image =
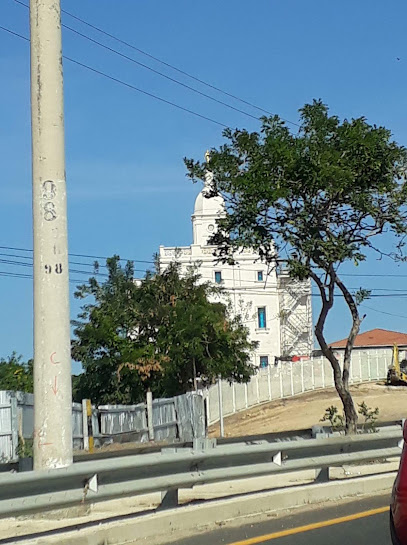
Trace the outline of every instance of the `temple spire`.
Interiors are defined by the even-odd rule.
[[[207,168],[205,175],[205,177],[204,190],[209,191],[212,189],[213,176],[212,172],[208,169]],[[208,149],[205,153],[205,158],[207,165],[209,164],[210,160],[210,153]]]

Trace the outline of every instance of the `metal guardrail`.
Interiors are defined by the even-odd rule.
[[[304,470],[316,469],[319,478],[329,478],[329,467],[379,460],[400,456],[402,429],[392,427],[388,431],[348,437],[332,437],[325,439],[311,439],[250,445],[239,444],[214,446],[202,440],[194,449],[165,449],[160,453],[121,457],[115,459],[80,462],[64,469],[0,475],[0,516],[13,516],[28,512],[53,509],[114,499],[126,496],[162,491],[167,492],[173,503],[177,501],[177,490],[200,484]]]
[[[139,443],[131,442],[132,431],[121,434],[126,436],[126,441],[123,441],[121,450],[105,450],[96,449],[93,453],[81,452],[74,456],[74,463],[80,462],[112,458],[133,455],[158,453],[165,448],[193,448],[193,441],[187,441],[164,442],[153,443],[149,442]],[[217,438],[217,445],[231,445],[233,444],[248,445],[258,444],[262,442],[274,442],[301,441],[313,438],[313,430],[309,428],[304,429],[245,436]],[[403,423],[402,419],[397,421],[379,422],[377,429],[378,432],[387,432],[393,430],[399,430]],[[361,433],[362,429],[360,424],[358,428]]]

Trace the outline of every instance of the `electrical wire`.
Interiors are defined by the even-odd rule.
[[[228,290],[239,291],[249,291],[253,294],[257,294],[264,295],[264,288],[260,288],[259,282],[254,280],[244,279],[243,282],[244,285],[227,287]],[[370,293],[369,298],[386,297],[407,297],[407,292],[404,290],[399,290],[384,288],[372,288],[372,291],[385,291],[391,293],[379,294]],[[33,264],[32,262],[25,262],[0,258],[0,263],[7,265],[28,267],[32,268]],[[3,271],[3,276],[21,277],[32,278],[32,275],[28,275],[11,271]],[[78,274],[82,274],[92,276],[92,272],[78,269],[70,268],[69,272]],[[102,277],[108,277],[109,275],[105,273],[94,272],[94,275]],[[320,293],[311,293],[311,297],[320,297]],[[343,294],[338,293],[333,295],[336,297],[343,297]],[[75,262],[76,264],[91,266],[90,264],[86,264]],[[233,279],[224,278],[223,281],[232,281]],[[349,290],[357,290],[357,288],[349,287]],[[257,285],[254,286],[247,286],[248,283]],[[271,287],[277,287],[277,285],[272,285]],[[27,250],[19,249],[23,251],[31,251]],[[24,259],[30,259],[28,256]],[[18,257],[23,257],[25,256],[15,256]],[[80,280],[75,280],[76,282]]]
[[[175,66],[160,59],[124,40],[87,21],[63,9],[61,11],[73,19],[112,39],[125,46],[130,48],[183,75],[222,94],[249,106],[261,112],[272,115],[270,111],[254,104],[244,99],[221,89]],[[287,119],[281,118],[284,121],[297,127],[300,127],[300,125]],[[29,6],[20,0],[14,0],[16,3],[28,8]],[[147,66],[148,69],[159,73],[159,72]],[[212,97],[208,97],[213,100],[217,100]],[[196,92],[200,92],[197,90],[192,88]],[[231,107],[230,105],[225,104],[226,106]],[[242,112],[248,115],[247,112]]]
[[[20,266],[32,268],[33,267],[33,263],[19,262],[20,261],[10,260],[0,259],[0,263],[3,264],[7,265]],[[70,267],[69,272],[74,273],[87,275],[91,276],[93,274],[89,271],[82,270],[76,269],[71,269]],[[107,277],[110,275],[103,273],[97,272],[93,273],[98,276]]]
[[[386,311],[379,310],[372,307],[368,306],[364,304],[359,305],[364,308],[368,309],[375,312],[390,316],[407,319],[407,316],[388,312]]]
[[[68,30],[93,43],[127,60],[152,72],[189,90],[226,107],[249,117],[258,121],[258,117],[211,96],[182,82],[146,65],[124,54],[119,51],[104,44],[90,37],[67,25],[63,24],[61,25]]]
[[[104,256],[98,256],[86,254],[69,253],[68,255],[75,257],[79,257],[95,259],[102,259],[106,260],[111,258]],[[0,246],[0,249],[33,253],[33,249],[14,247],[4,246]],[[119,258],[120,261],[129,261],[139,263],[154,264],[154,262],[145,260],[139,260],[127,258]]]
[[[245,284],[255,284],[255,286],[234,286],[234,289],[261,289],[262,282],[254,280],[245,279],[241,282]],[[77,257],[109,260],[108,256],[98,256],[87,254],[83,254],[69,253],[70,256]],[[374,291],[385,291],[390,292],[396,296],[400,293],[402,295],[406,293],[406,290],[401,290],[385,288],[370,288]],[[22,252],[33,253],[32,249],[18,247],[0,246],[0,249],[12,250]],[[4,253],[0,252],[0,256],[20,258],[33,261],[31,256],[22,256],[14,254]],[[138,260],[127,258],[120,258],[120,261],[127,261],[141,263],[153,264],[155,262],[143,260]],[[32,264],[22,263],[0,259],[0,263],[4,263],[25,266],[32,266]],[[70,260],[70,264],[90,267],[94,267],[94,263],[86,263]],[[203,263],[199,269],[214,270],[216,266],[206,266]],[[247,269],[239,267],[235,270],[256,273],[256,270],[252,269]],[[367,277],[386,277],[391,275],[372,274],[368,274]],[[362,274],[348,274],[349,277],[356,276],[354,277],[366,276]],[[142,269],[133,269],[137,272],[146,273],[146,270]],[[81,270],[80,274],[90,274],[90,272]],[[99,267],[107,268],[108,265],[100,264]],[[223,278],[224,281],[231,281],[231,278]],[[350,287],[351,290],[357,290],[360,288]],[[103,273],[98,274],[102,276],[108,276]],[[407,276],[407,275],[393,275],[403,277]]]
[[[6,271],[0,271],[0,277],[25,278],[31,279],[34,277],[32,275]],[[373,294],[368,298],[376,298],[399,297],[407,297],[407,292],[400,294],[401,293],[393,294]],[[407,318],[407,317],[399,315],[388,313],[384,311],[379,311],[368,306],[364,305],[364,307],[374,311],[399,317],[403,318]],[[240,288],[228,288],[228,290],[233,289],[237,291],[245,291],[251,288],[245,287]],[[83,283],[83,279],[70,279],[69,281],[72,283]],[[264,291],[251,291],[251,295],[252,294],[264,295]],[[311,293],[310,295],[313,297],[320,297],[320,293]],[[338,297],[343,298],[342,294],[335,294],[334,297]],[[84,271],[76,271],[70,270],[70,272],[77,272],[84,273]]]
[[[2,260],[3,256],[16,258],[30,260],[30,263],[26,263],[18,262],[11,261],[10,263],[23,266],[32,266],[33,258],[30,256],[23,256],[21,255],[4,253],[0,252],[1,257],[0,262],[8,263],[7,260]],[[88,263],[76,261],[69,260],[69,265],[78,265],[88,267],[95,269],[95,263]],[[134,268],[133,271],[145,273],[148,272],[144,269],[138,269]],[[103,268],[107,269],[109,267],[104,264],[98,264],[98,268]],[[90,274],[90,271],[81,271],[84,273]]]
[[[18,273],[6,271],[0,271],[0,277],[22,278],[27,279],[33,279],[33,275],[27,274]],[[71,283],[83,283],[83,279],[69,279],[70,284]]]
[[[63,54],[63,58],[68,61],[112,81],[122,85],[128,88],[150,97],[190,114],[215,124],[224,128],[228,128],[228,125],[190,109],[185,107],[135,86],[123,80],[122,80],[95,68]],[[4,26],[0,26],[0,29],[14,36],[24,40],[30,42],[29,38],[11,30]]]

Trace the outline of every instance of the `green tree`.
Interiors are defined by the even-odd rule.
[[[224,130],[226,143],[219,148],[211,150],[209,165],[185,158],[189,175],[194,181],[203,180],[208,169],[213,174],[213,185],[207,196],[223,195],[226,203],[226,217],[219,221],[219,230],[211,240],[217,247],[218,256],[230,260],[233,253],[243,246],[255,248],[264,260],[275,264],[276,259],[285,260],[290,276],[299,280],[312,279],[317,287],[322,303],[315,329],[315,333],[323,353],[332,365],[336,389],[344,407],[347,434],[356,432],[357,415],[349,389],[349,372],[352,348],[362,320],[358,305],[370,294],[365,290],[353,294],[339,274],[339,267],[346,262],[358,263],[365,260],[370,250],[384,256],[382,233],[395,235],[397,243],[388,255],[394,259],[401,255],[406,229],[406,149],[391,140],[391,132],[385,128],[368,124],[364,118],[340,121],[337,116],[330,116],[327,107],[319,100],[300,109],[301,125],[297,133],[293,134],[278,116],[262,119],[261,132],[249,132],[245,130]],[[342,295],[350,311],[351,325],[345,350],[343,370],[325,338],[324,328],[337,294]]]
[[[99,403],[133,403],[143,400],[146,392],[149,388],[156,397],[181,394],[196,387],[197,379],[211,383],[219,375],[231,381],[248,381],[253,371],[250,355],[257,345],[248,339],[248,331],[239,316],[232,317],[227,306],[221,302],[222,290],[202,282],[196,270],[192,269],[181,277],[179,264],[171,264],[164,272],[148,273],[138,286],[133,280],[133,270],[130,262],[123,270],[118,257],[107,260],[108,278],[103,284],[92,278],[77,290],[76,297],[83,299],[91,297],[93,301],[84,305],[79,320],[75,322],[75,338],[72,344],[73,358],[82,363],[85,372],[75,380],[75,398],[88,397]]]
[[[75,297],[79,299],[91,299],[82,308],[77,320],[73,322],[75,328],[74,332],[76,337],[72,343],[72,357],[82,363],[84,371],[74,382],[74,393],[76,402],[83,398],[89,398],[98,403],[127,403],[141,400],[143,393],[143,385],[137,373],[130,378],[125,374],[121,377],[118,372],[120,365],[138,358],[141,354],[133,352],[138,349],[131,341],[129,336],[133,329],[133,305],[134,295],[137,288],[133,281],[133,266],[129,263],[122,269],[119,259],[115,257],[108,260],[108,279],[103,283],[99,283],[95,277],[90,278],[88,282],[77,289]]]
[[[22,361],[22,355],[18,356],[15,351],[6,359],[0,358],[0,390],[21,391],[31,393],[33,392],[33,360],[29,360],[26,362]]]

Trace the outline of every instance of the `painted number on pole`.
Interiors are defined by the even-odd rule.
[[[54,271],[56,274],[60,274],[63,272],[63,268],[61,263],[57,263],[59,264],[55,264],[54,268],[50,265],[49,264],[45,265],[45,272],[46,274],[50,274]]]
[[[57,218],[57,214],[55,205],[53,201],[55,197],[57,192],[55,182],[48,180],[42,183],[43,194],[42,195],[44,203],[43,208],[43,216],[46,221],[53,221]]]

